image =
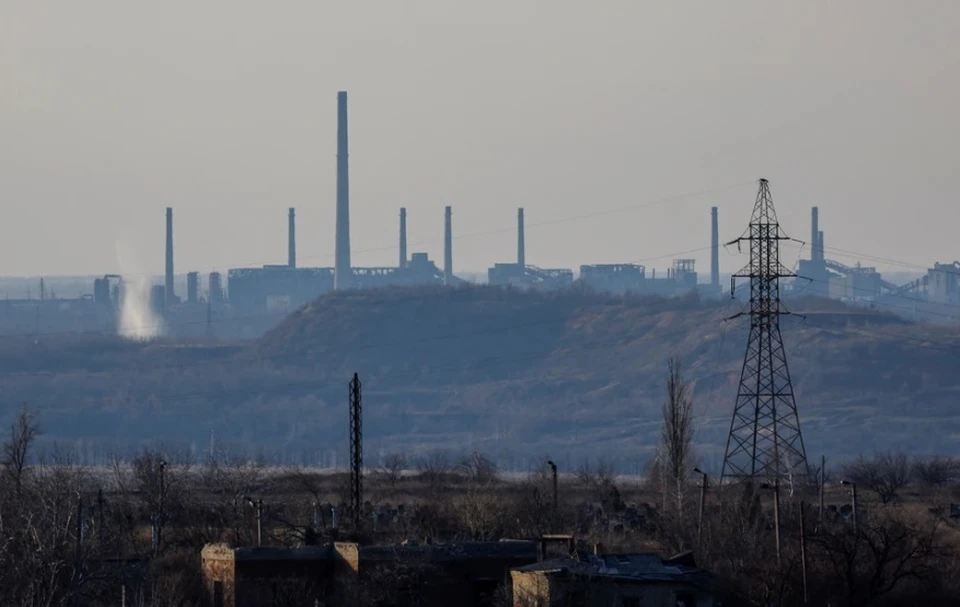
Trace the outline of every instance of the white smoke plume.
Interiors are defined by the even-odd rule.
[[[120,313],[118,319],[118,333],[124,338],[144,341],[163,335],[164,331],[163,318],[154,312],[151,305],[151,279],[138,261],[132,247],[125,243],[116,241],[117,258],[123,282],[121,292]]]

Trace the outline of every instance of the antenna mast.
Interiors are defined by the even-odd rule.
[[[360,526],[362,507],[362,469],[363,465],[362,448],[361,384],[357,374],[355,373],[349,385],[350,417],[350,452],[351,464],[350,481],[354,529],[358,530]]]

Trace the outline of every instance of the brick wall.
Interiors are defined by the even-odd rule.
[[[225,544],[212,544],[204,547],[201,553],[201,570],[204,583],[210,600],[210,604],[214,607],[235,607],[235,588],[236,584],[234,550]],[[218,606],[217,602],[222,595],[222,604]]]

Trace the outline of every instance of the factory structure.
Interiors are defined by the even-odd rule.
[[[295,208],[288,211],[288,261],[286,265],[268,265],[261,267],[228,269],[227,274],[226,294],[217,297],[239,314],[287,313],[326,293],[337,290],[379,288],[393,286],[455,286],[464,282],[454,274],[453,249],[453,211],[451,205],[444,208],[444,243],[442,267],[438,267],[426,252],[407,253],[407,209],[399,208],[399,254],[396,266],[356,267],[351,261],[348,112],[347,92],[339,92],[338,97],[335,251],[333,267],[299,267],[296,258],[296,241]],[[700,288],[692,259],[677,259],[658,279],[656,269],[648,276],[644,266],[632,264],[585,265],[580,267],[580,279],[585,286],[599,291],[677,295]],[[574,271],[570,269],[542,268],[526,262],[524,208],[517,210],[517,253],[515,262],[497,263],[487,271],[488,284],[497,286],[551,290],[570,288],[574,283]],[[165,285],[171,295],[165,298],[168,307],[179,303],[172,291],[172,236],[168,209],[167,262],[168,275]],[[713,266],[717,271],[713,285],[719,295],[718,252],[714,245]],[[717,212],[715,207],[712,213],[715,240],[717,228]],[[216,290],[212,285],[210,292],[221,293],[218,274]]]
[[[316,298],[332,291],[403,286],[455,286],[465,282],[454,274],[453,251],[453,207],[444,207],[444,248],[441,268],[424,252],[407,253],[407,209],[399,208],[398,258],[396,266],[356,267],[351,263],[348,113],[346,92],[337,93],[337,134],[335,252],[333,267],[301,267],[297,262],[296,209],[287,209],[287,264],[237,268],[206,274],[204,283],[199,272],[187,272],[184,297],[178,296],[174,262],[174,209],[166,208],[165,278],[161,284],[152,285],[148,304],[164,319],[168,336],[253,337],[274,326],[279,319]],[[798,277],[786,293],[817,295],[889,309],[919,320],[960,321],[960,262],[936,263],[926,274],[902,286],[886,281],[874,267],[850,266],[827,258],[817,207],[813,206],[809,258],[799,260]],[[637,263],[621,263],[581,265],[578,270],[540,267],[527,263],[524,208],[517,209],[517,248],[515,261],[496,263],[486,271],[488,285],[523,289],[560,290],[575,286],[598,292],[672,297],[696,292],[706,297],[719,297],[723,291],[720,281],[718,207],[711,207],[710,279],[700,282],[694,259],[679,258],[661,272]],[[115,331],[127,291],[122,276],[106,275],[94,280],[93,293],[68,300],[46,295],[41,281],[40,298],[0,300],[0,334],[21,334],[27,326],[38,334],[51,331]]]
[[[857,304],[867,304],[872,307],[892,311],[906,317],[924,321],[939,322],[960,320],[960,262],[936,263],[921,276],[905,284],[898,285],[884,279],[876,267],[864,266],[858,263],[852,266],[827,258],[823,231],[819,224],[819,208],[814,206],[811,210],[811,228],[809,258],[799,260],[797,275],[791,290],[795,293],[806,293]]]

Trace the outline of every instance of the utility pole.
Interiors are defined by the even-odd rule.
[[[160,549],[162,538],[162,532],[164,513],[164,506],[166,489],[165,486],[165,470],[167,462],[162,460],[159,464],[159,495],[157,511],[155,515],[155,534],[154,557],[158,556]]]
[[[552,477],[553,503],[552,501],[553,510],[554,526],[556,527],[558,523],[558,479],[557,466],[551,459],[546,463],[551,467],[552,473]]]
[[[776,551],[777,562],[778,570],[781,569],[781,540],[780,517],[780,503],[779,478],[775,478],[774,491],[774,521],[775,529]]]
[[[819,505],[818,524],[822,525],[824,508],[825,478],[825,455],[821,455],[820,479],[819,496]]]
[[[362,408],[361,385],[358,374],[354,373],[353,378],[349,385],[350,419],[350,447],[351,469],[350,477],[354,530],[359,530],[361,525],[362,495],[363,491],[362,484],[362,469],[363,465],[362,448]]]
[[[104,531],[104,501],[102,488],[98,488],[98,494],[97,498],[98,508],[98,533],[97,535],[98,545],[102,550]]]
[[[807,566],[806,542],[805,523],[805,513],[804,502],[801,500],[799,504],[801,551],[801,566],[804,604],[808,604]]]
[[[83,514],[83,505],[81,493],[77,492],[77,516],[75,536],[75,569],[73,579],[73,603],[75,607],[80,606],[80,581],[82,565],[82,536]]]
[[[857,502],[857,496],[856,483],[851,481],[841,480],[841,485],[848,485],[851,487],[852,505],[852,519],[855,535],[859,534],[858,533]]]
[[[779,483],[775,480],[774,484],[764,483],[760,485],[760,488],[765,489],[772,489],[774,493],[774,519],[775,541],[777,564],[779,570],[781,563],[781,543],[780,520],[780,510],[779,487]]]
[[[699,550],[701,546],[703,522],[703,517],[705,505],[705,497],[707,488],[708,478],[707,474],[696,467],[693,472],[700,474],[702,477],[700,489],[697,532],[697,549]]]
[[[262,520],[263,502],[261,497],[255,500],[248,496],[246,498],[249,505],[254,508],[256,521],[256,547],[258,548],[262,546]]]
[[[744,235],[728,244],[749,244],[750,260],[747,266],[731,278],[731,294],[733,298],[737,278],[748,278],[750,286],[750,311],[736,316],[747,315],[750,319],[750,332],[743,363],[735,408],[731,423],[721,475],[721,485],[724,478],[744,480],[767,479],[774,481],[788,473],[808,473],[808,466],[779,321],[781,316],[789,313],[782,306],[778,279],[795,275],[780,262],[780,241],[789,239],[779,227],[767,179],[760,179],[758,192],[749,226]]]

